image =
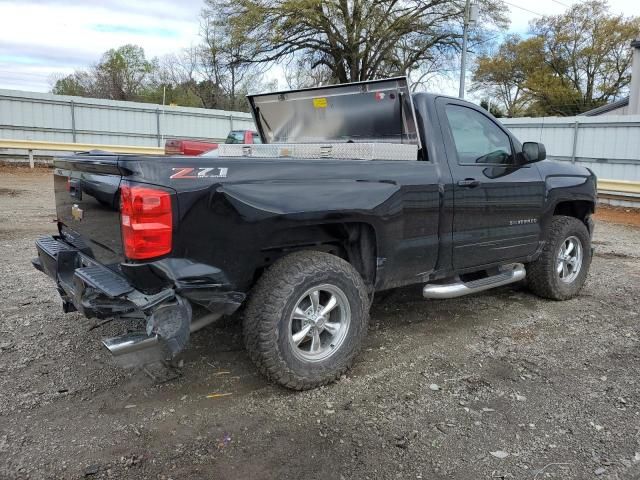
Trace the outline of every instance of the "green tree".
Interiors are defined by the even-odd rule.
[[[143,48],[138,46],[129,44],[106,52],[94,70],[97,91],[101,94],[101,97],[116,100],[138,100],[151,74],[157,66],[155,61],[147,61]]]
[[[157,60],[147,60],[143,48],[135,45],[126,45],[107,51],[96,65],[86,70],[79,70],[68,76],[58,79],[53,86],[52,93],[118,100],[135,100],[144,101],[144,94],[147,92],[152,75],[157,68]]]
[[[89,72],[79,71],[67,76],[54,78],[55,82],[52,88],[52,93],[60,95],[87,96],[91,96],[93,85],[93,80]]]
[[[226,93],[207,77],[203,51],[205,47],[195,47],[176,54],[167,55],[161,61],[156,59],[147,60],[143,49],[138,46],[127,45],[107,51],[96,65],[86,70],[79,70],[70,75],[56,79],[51,92],[57,94],[142,102],[174,104],[183,106],[226,109],[235,108],[246,110],[246,102],[242,96],[247,91],[239,89],[234,101],[230,101]]]
[[[540,63],[536,64],[535,59],[527,56],[524,51],[522,38],[517,35],[511,35],[506,38],[493,55],[478,56],[472,79],[472,91],[482,92],[501,103],[508,117],[518,116],[525,108],[527,101],[524,89],[524,85],[528,76]]]
[[[531,23],[531,37],[524,39],[514,36],[506,37],[494,56],[480,56],[475,67],[473,79],[473,89],[484,93],[500,100],[509,116],[526,115],[575,115],[612,101],[626,94],[629,82],[632,53],[629,43],[640,35],[640,18],[611,14],[606,2],[601,0],[592,0],[574,5],[561,15],[545,16]]]
[[[630,42],[640,34],[640,17],[627,18],[622,15],[611,15],[607,2],[602,0],[590,0],[592,1],[574,4],[565,14],[545,17],[532,22],[531,33],[540,41],[545,64],[552,72],[553,81],[537,77],[529,78],[528,89],[535,100],[542,108],[551,113],[564,114],[576,114],[612,101],[624,93],[630,81],[630,71],[632,56]]]
[[[331,81],[342,83],[410,73],[459,51],[464,0],[423,0],[399,2],[395,0],[205,0],[204,16],[215,15],[224,19],[228,27],[227,35],[244,48],[239,58],[243,62],[266,63],[289,61],[296,56],[311,68],[324,67],[330,72]],[[506,8],[501,0],[481,0],[482,24],[505,26],[508,21],[504,15]],[[480,36],[483,30],[479,28],[473,32],[476,39]]]

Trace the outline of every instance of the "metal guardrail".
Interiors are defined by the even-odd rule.
[[[611,194],[640,198],[640,182],[632,181],[616,180],[598,179],[598,192],[604,194]]]
[[[30,168],[34,168],[34,164],[33,151],[55,151],[80,152],[94,150],[101,150],[116,153],[129,154],[164,155],[164,149],[157,147],[132,146],[116,145],[92,144],[40,141],[25,140],[0,140],[0,149],[12,149],[25,150],[28,152]]]

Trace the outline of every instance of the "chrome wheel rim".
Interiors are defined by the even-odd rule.
[[[324,360],[337,352],[344,341],[348,333],[351,317],[350,307],[345,294],[341,289],[333,285],[323,284],[309,289],[298,299],[289,320],[288,333],[289,342],[296,357],[306,362],[315,362]]]
[[[583,258],[583,249],[581,241],[576,236],[570,236],[564,240],[564,241],[560,246],[557,259],[556,272],[562,282],[569,283],[573,282],[577,277],[581,269]]]

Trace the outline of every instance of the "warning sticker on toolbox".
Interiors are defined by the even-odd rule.
[[[327,99],[324,97],[320,97],[316,98],[313,98],[313,104],[314,108],[326,108],[327,106]]]

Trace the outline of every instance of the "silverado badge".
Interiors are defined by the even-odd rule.
[[[524,219],[510,220],[509,223],[510,226],[519,225],[534,224],[538,223],[536,218],[526,218],[528,219]]]
[[[78,204],[73,204],[72,208],[71,209],[72,218],[77,221],[81,221],[83,218],[84,211],[78,206]]]

